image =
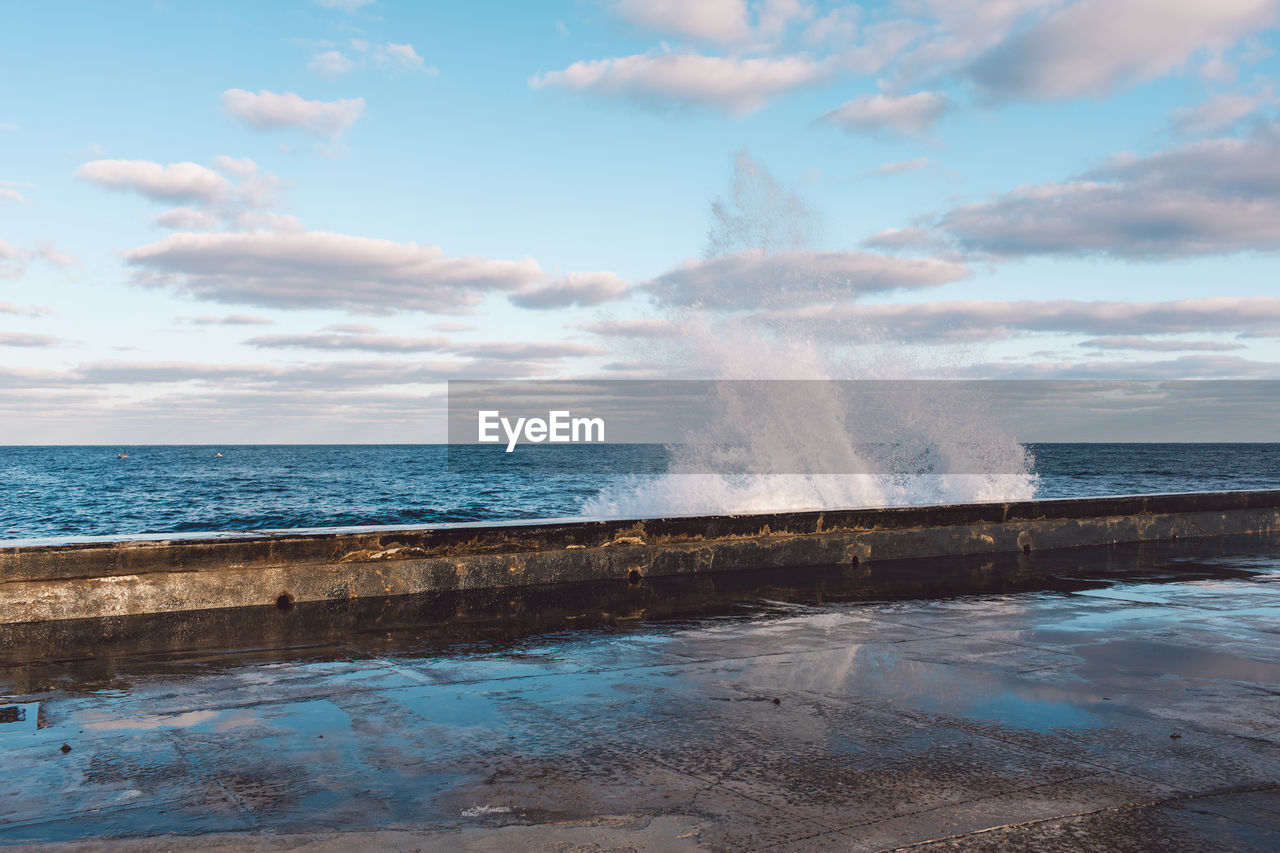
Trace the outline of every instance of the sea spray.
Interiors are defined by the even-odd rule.
[[[753,512],[1028,499],[1035,495],[1038,482],[1030,452],[999,426],[981,395],[940,392],[937,384],[903,381],[890,406],[877,406],[870,424],[849,382],[796,383],[795,393],[736,394],[736,383],[717,384],[717,420],[711,429],[670,446],[671,474],[619,476],[583,505],[584,516],[651,516]],[[722,296],[744,283],[730,279],[713,283],[717,310],[695,304],[653,319],[673,332],[665,337],[666,375],[673,377],[750,380],[805,379],[920,379],[912,350],[854,338],[822,345],[796,325],[724,309]],[[705,256],[710,259],[733,253],[750,257],[798,250],[812,230],[813,213],[797,196],[783,189],[768,172],[743,152],[736,158],[734,186],[727,200],[715,200]],[[831,304],[848,297],[849,281],[824,281],[816,275],[774,282],[770,301],[786,300],[787,291],[829,291]],[[768,460],[768,469],[803,473],[750,473],[750,461]],[[892,437],[890,441],[869,441],[871,435]],[[726,453],[742,454],[739,466]]]
[[[1034,496],[1038,480],[1031,472],[1033,460],[1027,449],[1000,429],[989,402],[973,383],[910,382],[771,381],[714,383],[711,423],[667,446],[670,472],[662,475],[634,475],[617,479],[584,505],[588,516],[652,516],[731,513],[1027,499]]]

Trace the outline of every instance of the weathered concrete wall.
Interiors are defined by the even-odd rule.
[[[644,578],[766,568],[845,565],[883,560],[1012,552],[1209,536],[1280,531],[1280,490],[859,510],[634,520],[461,525],[415,530],[257,535],[0,548],[0,624],[281,604],[621,578],[642,582]]]

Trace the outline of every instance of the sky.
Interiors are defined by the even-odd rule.
[[[1280,185],[1279,0],[901,0],[876,4],[791,0],[563,0],[455,3],[384,0],[281,0],[277,2],[1,2],[0,35],[0,444],[86,444],[442,441],[446,380],[553,378],[851,378],[1280,379]]]

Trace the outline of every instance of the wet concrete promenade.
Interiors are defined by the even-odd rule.
[[[1280,847],[1280,542],[1274,538],[1224,539],[931,561],[932,573],[912,572],[814,570],[491,593],[487,597],[443,596],[73,624],[35,636],[0,631],[0,844],[75,850],[628,850],[886,850],[918,845],[929,850],[1274,850]]]

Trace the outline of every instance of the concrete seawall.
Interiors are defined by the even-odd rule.
[[[959,555],[980,555],[1280,531],[1280,491],[1252,491],[898,508],[629,520],[537,522],[349,532],[283,533],[0,547],[0,625],[273,605],[287,608],[297,603],[621,579],[640,585],[647,578],[791,567],[840,566],[855,568],[870,562]]]

